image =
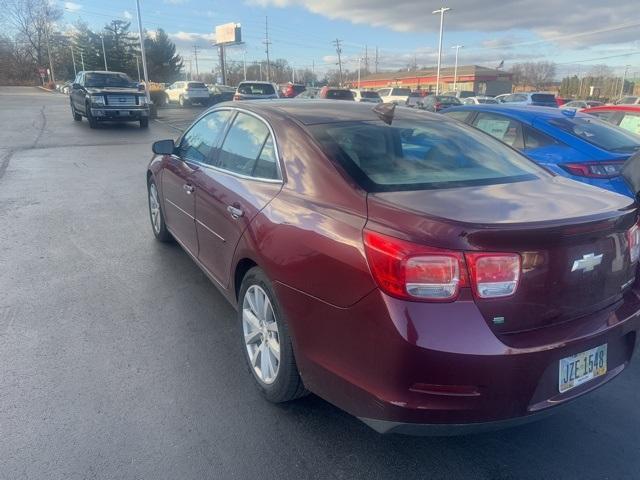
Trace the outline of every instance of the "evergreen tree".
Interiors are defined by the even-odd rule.
[[[183,65],[183,61],[180,55],[176,54],[176,48],[174,44],[163,29],[157,29],[154,36],[147,35],[145,39],[145,51],[146,55],[149,80],[153,82],[159,82],[170,83],[178,79]]]
[[[122,20],[113,20],[104,27],[104,41],[108,70],[126,73],[132,78],[137,79],[137,74],[136,59],[139,55],[137,35],[129,33],[130,23]]]

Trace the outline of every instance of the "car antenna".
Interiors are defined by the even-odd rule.
[[[391,126],[393,120],[396,104],[394,103],[378,103],[372,110],[382,121]]]

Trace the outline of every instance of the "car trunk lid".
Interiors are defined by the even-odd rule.
[[[551,179],[452,189],[373,193],[368,196],[369,220],[367,228],[430,246],[455,250],[518,253],[522,261],[522,271],[516,293],[510,297],[487,299],[473,298],[486,321],[496,333],[508,333],[539,328],[571,320],[601,309],[618,301],[634,279],[635,265],[631,263],[627,233],[636,221],[636,210],[632,199],[556,177]]]

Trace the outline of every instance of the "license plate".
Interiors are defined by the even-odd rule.
[[[559,391],[562,393],[568,391],[593,379],[603,375],[607,372],[607,344],[605,344],[594,348],[560,360],[559,367]]]
[[[116,114],[119,116],[128,116],[130,115],[130,111],[116,111]]]

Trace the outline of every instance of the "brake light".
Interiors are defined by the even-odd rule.
[[[441,108],[442,107],[442,103],[438,102],[436,102],[434,106],[434,107],[436,110]]]
[[[613,161],[609,162],[597,162],[577,163],[561,164],[560,166],[571,174],[578,176],[589,178],[611,178],[619,176],[624,163],[623,161]]]
[[[455,299],[458,295],[460,287],[468,285],[463,253],[424,246],[392,237],[369,231],[364,231],[364,238],[365,249],[372,273],[380,288],[387,293],[398,298],[437,301],[450,301]]]
[[[234,94],[233,99],[234,101],[241,100],[241,96],[238,94]]]
[[[505,297],[514,294],[517,288],[519,280],[521,268],[521,260],[519,254],[507,253],[485,253],[467,252],[465,255],[469,269],[471,282],[475,295],[481,298],[492,298]]]
[[[630,253],[630,259],[632,263],[636,262],[640,257],[640,229],[637,224],[629,229],[627,233],[628,240]]]

